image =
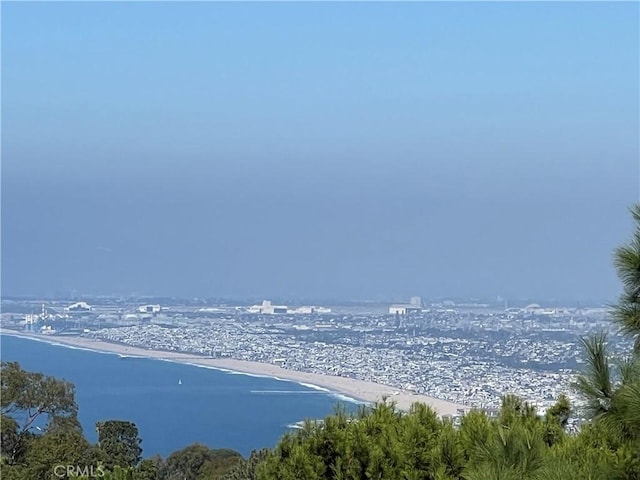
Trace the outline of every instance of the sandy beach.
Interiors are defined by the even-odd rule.
[[[432,407],[440,415],[454,414],[464,406],[426,396],[404,392],[397,393],[398,388],[355,379],[312,373],[300,372],[283,368],[273,364],[229,359],[198,358],[193,354],[151,350],[81,337],[51,336],[39,334],[33,334],[2,328],[0,334],[13,335],[45,342],[73,347],[124,355],[137,356],[160,359],[169,359],[173,361],[257,375],[269,376],[301,383],[314,385],[357,400],[368,402],[380,401],[385,396],[396,403],[397,407],[402,410],[408,410],[412,404],[417,402],[424,403]]]

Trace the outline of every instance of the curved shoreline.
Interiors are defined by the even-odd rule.
[[[459,409],[464,409],[464,406],[423,395],[403,392],[396,388],[362,380],[286,369],[273,364],[242,360],[227,359],[197,358],[195,354],[153,350],[82,337],[47,336],[3,328],[0,333],[15,336],[65,347],[83,349],[100,353],[116,354],[122,356],[137,356],[150,359],[171,361],[198,367],[212,368],[231,374],[240,374],[264,377],[293,382],[339,398],[344,401],[364,403],[374,403],[386,397],[395,402],[398,409],[406,411],[416,402],[424,403],[430,406],[440,415],[455,415]]]

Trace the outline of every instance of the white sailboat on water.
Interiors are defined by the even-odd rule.
[[[178,385],[182,385],[182,383],[181,379],[179,379],[178,384]]]

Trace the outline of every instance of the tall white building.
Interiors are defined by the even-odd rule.
[[[273,314],[284,314],[288,313],[288,307],[280,305],[272,305],[271,301],[267,300],[264,300],[261,305],[254,305],[248,308],[248,313]]]

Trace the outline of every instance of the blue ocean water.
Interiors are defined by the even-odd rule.
[[[140,358],[122,358],[117,355],[71,348],[8,335],[0,335],[0,355],[3,361],[18,361],[25,370],[36,371],[68,380],[76,385],[76,399],[79,406],[79,418],[86,436],[92,443],[97,441],[95,422],[107,420],[126,420],[134,422],[139,428],[144,457],[159,454],[166,458],[169,454],[196,442],[215,448],[231,448],[247,456],[252,449],[275,446],[278,440],[294,423],[307,418],[321,418],[333,412],[337,403],[343,403],[335,396],[293,382],[226,372],[173,362]],[[356,408],[355,403],[345,402],[345,407],[349,410]]]

